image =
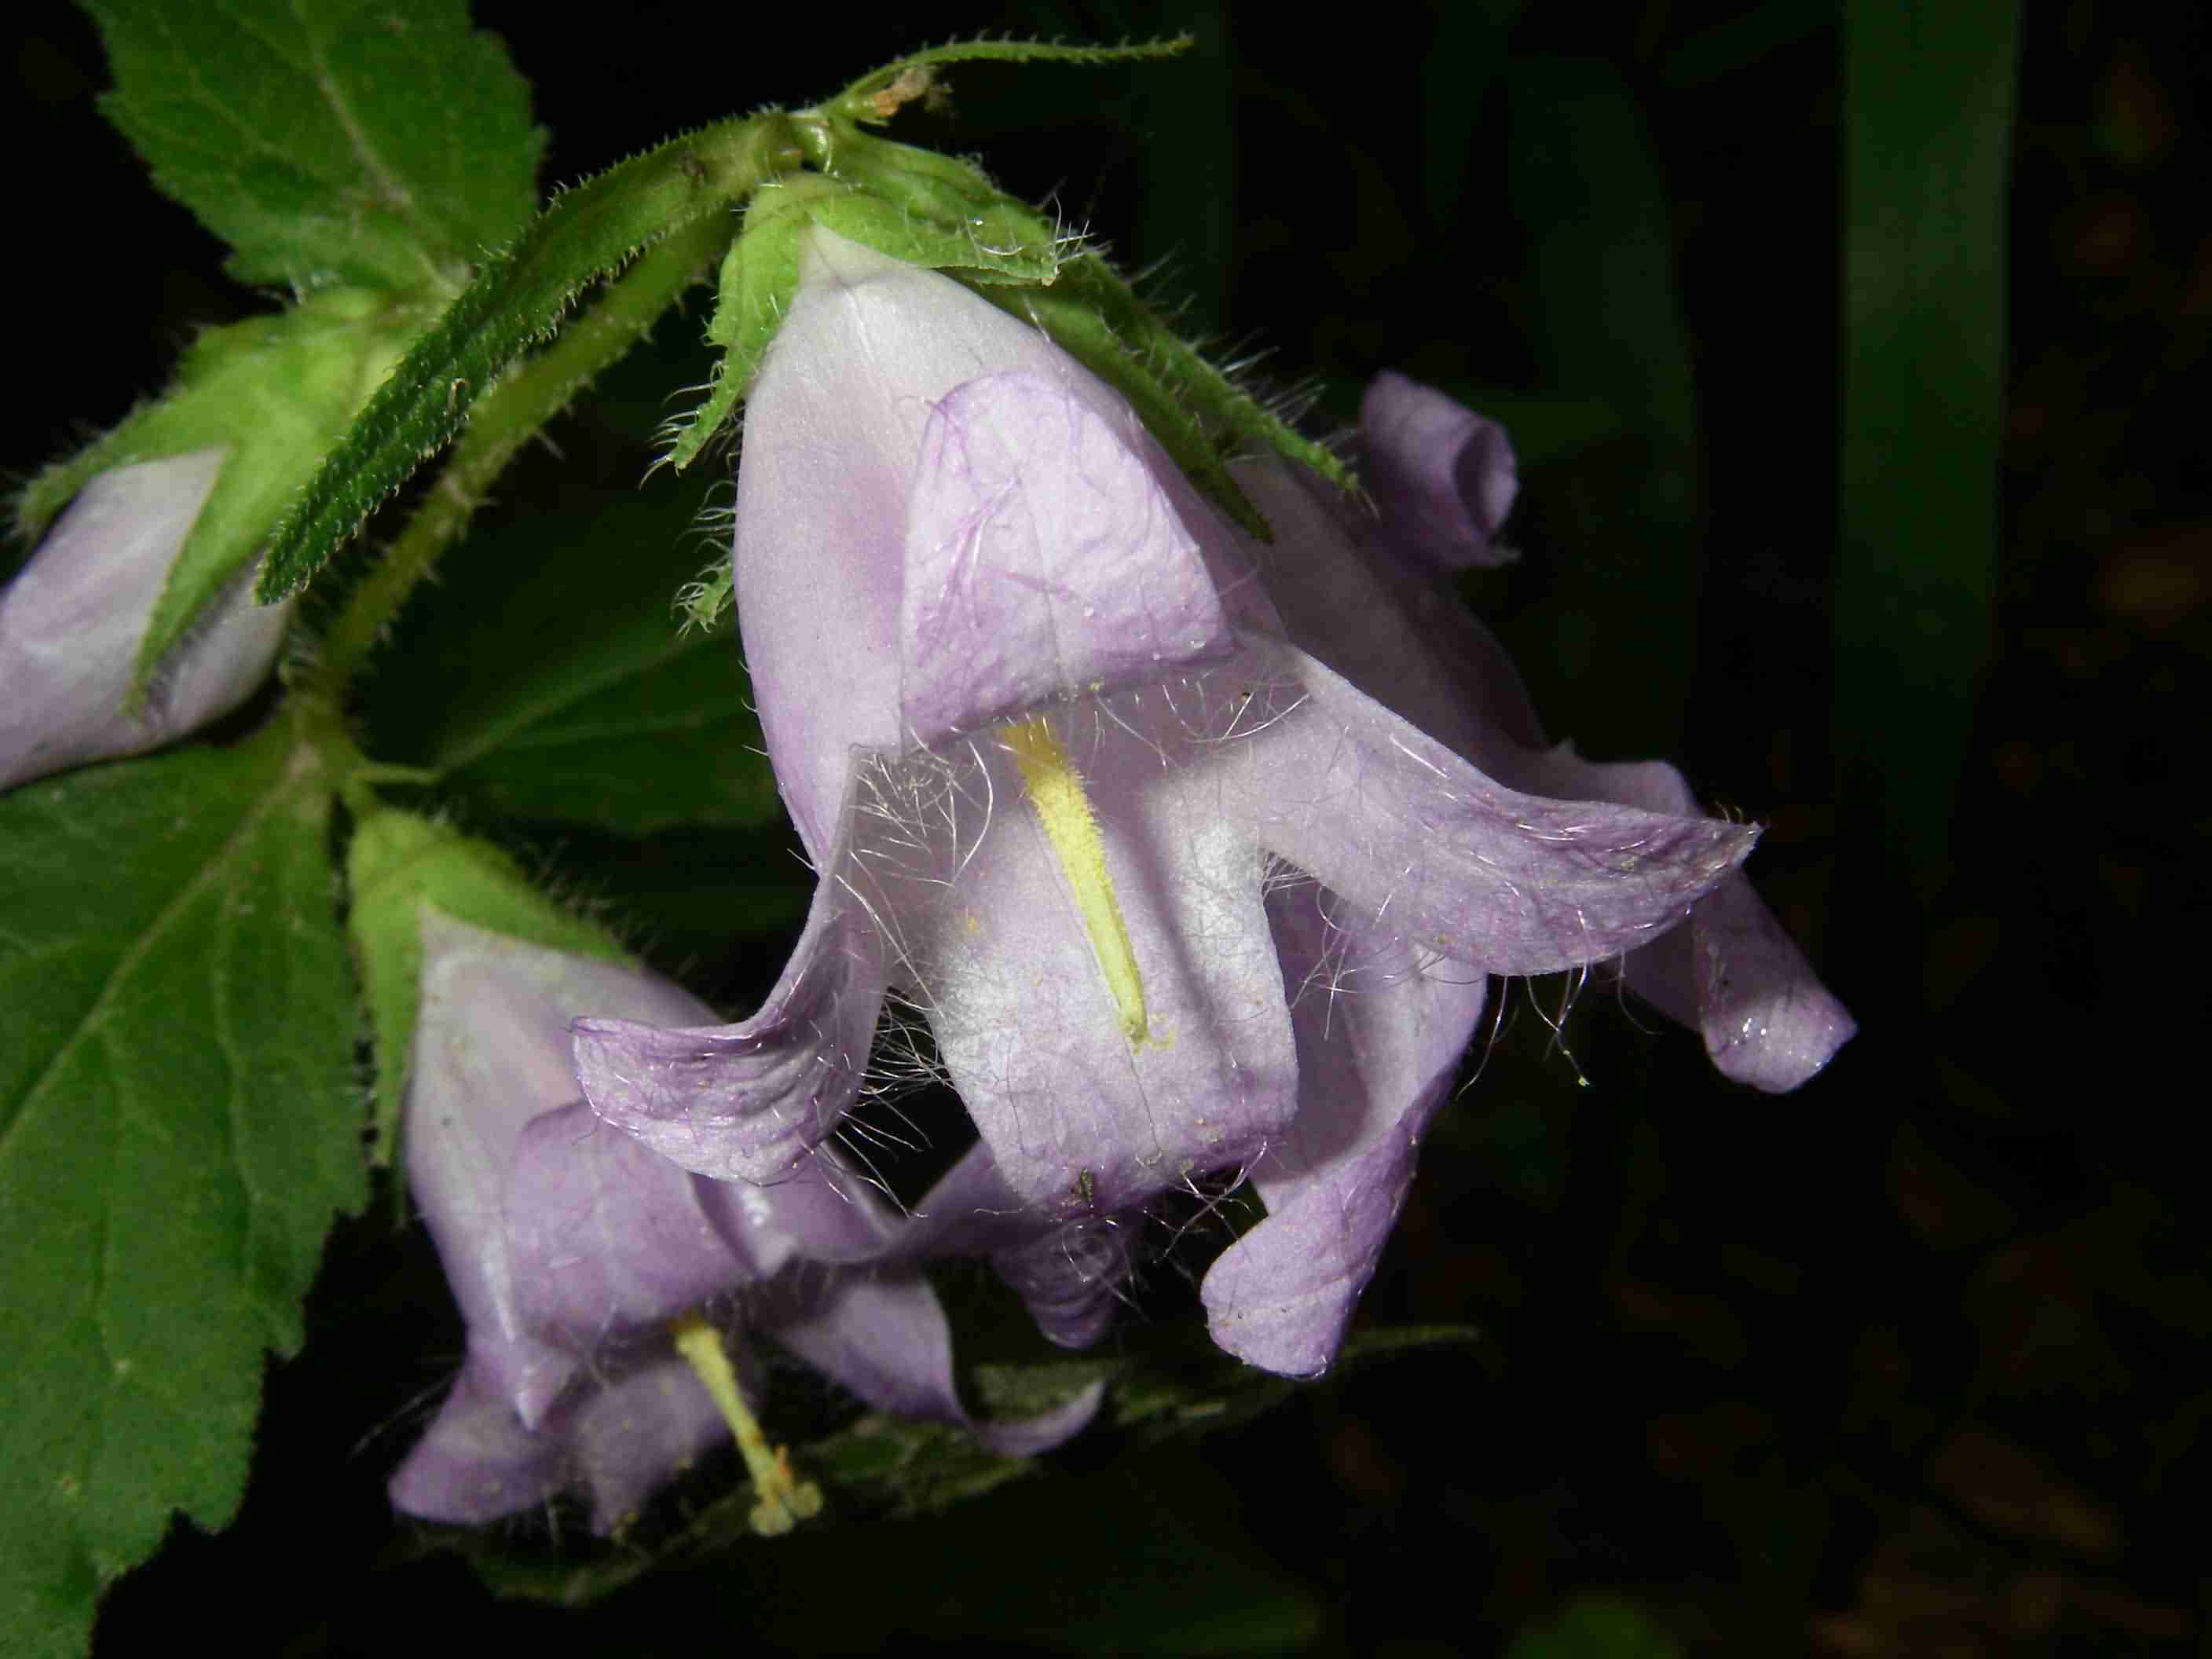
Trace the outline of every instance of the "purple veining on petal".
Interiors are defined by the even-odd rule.
[[[774,1182],[799,1167],[808,1152],[830,1134],[860,1090],[884,991],[884,970],[877,929],[854,908],[847,886],[834,878],[820,883],[805,931],[781,978],[760,1013],[740,1024],[667,1029],[625,1019],[585,1018],[573,1026],[577,1082],[596,1113],[682,1168],[717,1179]]]

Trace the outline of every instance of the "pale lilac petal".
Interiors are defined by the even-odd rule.
[[[1047,1340],[1066,1348],[1087,1348],[1105,1334],[1115,1320],[1133,1265],[1132,1224],[1136,1215],[1078,1214],[1073,1220],[1054,1219],[1066,1206],[1027,1203],[1005,1182],[988,1144],[979,1141],[926,1194],[898,1235],[897,1254],[912,1258],[987,1256],[999,1274],[1024,1300]]]
[[[426,1520],[462,1524],[484,1523],[548,1501],[567,1486],[570,1470],[565,1443],[558,1436],[534,1433],[521,1424],[501,1386],[471,1366],[464,1369],[434,1419],[389,1481],[388,1494],[396,1510]]]
[[[1788,1092],[1815,1076],[1856,1032],[1856,1024],[1745,878],[1736,875],[1697,902],[1687,927],[1627,956],[1621,969],[1628,986],[1669,1018],[1699,1032],[1716,1067],[1732,1079],[1771,1092]],[[1696,799],[1679,772],[1662,763],[1594,763],[1563,745],[1532,759],[1527,770],[1544,785],[1673,813],[1696,811]]]
[[[1298,1040],[1302,1106],[1297,1122],[1249,1167],[1269,1213],[1216,1261],[1200,1286],[1213,1338],[1226,1352],[1283,1376],[1317,1376],[1334,1361],[1356,1303],[1371,1276],[1412,1182],[1421,1135],[1447,1097],[1486,1002],[1486,977],[1459,964],[1428,958],[1400,939],[1333,926],[1338,902],[1324,889],[1304,885],[1281,889],[1269,898]]]
[[[160,666],[141,709],[124,713],[138,650],[170,570],[215,484],[228,451],[219,446],[114,469],[88,483],[0,599],[0,788],[84,762],[137,754],[191,732],[240,705],[267,676],[291,617],[290,604],[262,608],[252,602],[248,573],[216,600]]]
[[[922,437],[908,524],[901,633],[902,716],[910,740],[929,744],[1050,704],[1236,648],[1201,550],[1164,490],[1142,429],[1125,410],[1120,423],[1104,418],[1061,379],[1017,372],[976,378],[951,390],[933,410]]]
[[[673,1356],[646,1364],[580,1401],[564,1428],[574,1482],[589,1496],[592,1531],[611,1534],[634,1518],[655,1491],[707,1452],[731,1438],[731,1428],[688,1363]]]
[[[629,1019],[581,1018],[574,1024],[574,1060],[578,1084],[599,1115],[684,1169],[717,1179],[774,1182],[799,1170],[811,1150],[830,1133],[860,1089],[884,991],[884,969],[874,926],[854,910],[846,886],[833,878],[818,884],[808,922],[781,980],[759,1014],[736,1024],[689,1024],[673,1030]]]
[[[1045,1339],[1065,1349],[1086,1349],[1103,1338],[1115,1322],[1133,1267],[1131,1229],[1119,1218],[1098,1216],[1066,1223],[1030,1243],[995,1251],[989,1259],[1004,1281],[1021,1297]]]
[[[1507,789],[1294,647],[1255,640],[1248,666],[1256,693],[1276,710],[1242,742],[1223,744],[1212,770],[1222,815],[1248,825],[1251,837],[1423,949],[1486,971],[1529,975],[1592,963],[1635,947],[1679,921],[1749,854],[1756,829],[1701,816],[1668,816],[1598,802],[1556,800]],[[1296,704],[1283,703],[1285,684],[1297,687]]]
[[[1281,463],[1254,461],[1237,467],[1237,480],[1274,531],[1273,544],[1250,550],[1267,591],[1278,609],[1285,638],[1366,694],[1498,780],[1521,787],[1510,769],[1522,750],[1544,748],[1547,740],[1517,668],[1495,639],[1431,567],[1400,557],[1388,544],[1393,523],[1360,513],[1326,483]]]
[[[507,1182],[526,1123],[574,1100],[576,1091],[568,1061],[568,1021],[581,1008],[600,1007],[647,1018],[696,1018],[705,1008],[678,988],[624,966],[538,947],[466,925],[426,907],[420,925],[423,949],[416,1029],[403,1111],[403,1140],[410,1190],[435,1243],[483,1372],[494,1378],[525,1421],[536,1423],[568,1380],[576,1362],[544,1342],[523,1316],[507,1242]]]
[[[1018,370],[1075,388],[1103,416],[1113,416],[1120,401],[1047,338],[941,274],[903,264],[819,228],[803,238],[799,290],[747,400],[735,533],[735,583],[740,634],[765,736],[787,803],[817,868],[830,869],[851,749],[902,747],[900,690],[902,605],[908,511],[925,428],[937,404],[960,384],[985,375]]]
[[[1361,426],[1363,474],[1397,546],[1439,567],[1504,564],[1514,556],[1495,540],[1517,493],[1517,464],[1504,429],[1434,389],[1388,370],[1374,377],[1362,399]]]
[[[1049,1449],[1086,1426],[1103,1397],[1103,1383],[1094,1385],[1062,1406],[1039,1417],[1014,1422],[974,1422],[959,1402],[954,1380],[951,1331],[934,1292],[918,1272],[840,1275],[793,1299],[797,1304],[784,1311],[762,1310],[763,1327],[810,1365],[843,1385],[871,1407],[888,1413],[969,1427],[984,1445],[1006,1455],[1027,1455]]]
[[[757,1264],[738,1255],[708,1218],[694,1191],[694,1178],[629,1136],[600,1121],[584,1102],[536,1117],[524,1130],[513,1160],[507,1206],[507,1235],[519,1314],[532,1333],[584,1354],[626,1333],[656,1326],[759,1276]]]
[[[997,740],[974,741],[951,756],[883,760],[866,776],[896,837],[856,861],[852,878],[876,915],[896,919],[902,980],[929,1016],[941,1057],[1011,1190],[1056,1221],[1139,1205],[1191,1170],[1235,1163],[1255,1152],[1295,1111],[1294,1048],[1261,894],[1261,857],[1192,767],[1164,763],[1164,751],[1188,747],[1185,716],[1170,690],[1154,686],[1109,696],[1054,719],[1059,739],[1082,775],[1103,843],[1105,863],[1140,976],[1148,1030],[1133,1042],[1055,852],[1026,801],[1018,769]]]
[[[871,1188],[830,1147],[822,1146],[791,1172],[767,1184],[693,1176],[696,1201],[730,1247],[764,1279],[795,1259],[822,1264],[860,1265],[881,1260],[896,1253],[903,1228]]]

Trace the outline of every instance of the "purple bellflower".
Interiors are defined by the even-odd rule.
[[[800,1169],[861,1088],[886,995],[921,1011],[1001,1186],[1033,1231],[1090,1222],[1087,1248],[1170,1188],[1212,1170],[1249,1170],[1271,1213],[1214,1266],[1205,1289],[1216,1340],[1250,1362],[1291,1375],[1325,1369],[1403,1198],[1421,1131],[1445,1095],[1483,1006],[1487,975],[1571,969],[1638,953],[1732,880],[1757,831],[1695,811],[1534,787],[1553,777],[1531,760],[1517,781],[1482,764],[1495,747],[1479,707],[1426,730],[1395,696],[1407,676],[1442,701],[1464,693],[1420,631],[1364,636],[1340,653],[1332,631],[1386,620],[1381,600],[1407,590],[1420,618],[1442,605],[1379,527],[1366,537],[1285,463],[1248,465],[1243,481],[1277,531],[1272,548],[1245,538],[1202,500],[1120,398],[1045,338],[952,281],[815,230],[802,248],[799,290],[750,394],[738,487],[734,572],[743,640],[771,759],[821,883],[795,954],[762,1012],[738,1025],[659,1027],[615,1011],[577,1023],[577,1074],[599,1115],[690,1170],[758,1182]],[[1427,404],[1376,421],[1370,447],[1391,535],[1449,562],[1474,520],[1486,538],[1511,496],[1510,453],[1492,428],[1475,441]],[[1371,602],[1335,625],[1324,614],[1335,586]],[[1070,1297],[1093,1279],[1055,1268]]]
[[[1012,1424],[971,1425],[955,1392],[949,1326],[926,1279],[893,1257],[901,1228],[827,1152],[770,1187],[696,1178],[597,1120],[578,1097],[569,1064],[568,1020],[580,1007],[618,1009],[633,1018],[697,1024],[708,1011],[676,987],[622,965],[553,951],[472,927],[425,908],[420,1012],[404,1110],[408,1176],[468,1326],[468,1355],[452,1394],[390,1484],[396,1507],[428,1519],[474,1523],[532,1507],[568,1489],[585,1492],[598,1530],[616,1528],[675,1471],[734,1432],[756,1479],[756,1528],[778,1531],[819,1507],[819,1497],[762,1437],[750,1410],[750,1360],[726,1339],[739,1330],[762,1331],[878,1410],[967,1425],[994,1449],[1014,1456],[1048,1449],[1084,1426],[1100,1402],[1097,1388],[1042,1417]]]
[[[248,572],[212,606],[191,635],[166,659],[139,708],[125,708],[140,641],[186,537],[213,488],[228,452],[219,446],[118,468],[89,482],[0,598],[0,789],[82,763],[141,753],[202,726],[241,704],[264,680],[279,648],[293,607],[255,605]]]

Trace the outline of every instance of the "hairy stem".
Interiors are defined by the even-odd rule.
[[[526,442],[545,427],[592,379],[624,355],[684,289],[702,277],[732,230],[727,220],[708,218],[682,228],[645,253],[555,343],[512,373],[479,402],[443,471],[381,562],[359,583],[325,638],[315,678],[335,696],[342,696],[398,617],[408,599],[485,501],[485,492]]]

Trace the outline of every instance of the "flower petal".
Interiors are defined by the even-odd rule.
[[[575,1359],[541,1341],[522,1311],[506,1229],[508,1183],[526,1124],[574,1100],[576,1090],[568,1061],[568,1022],[580,1009],[599,1007],[647,1018],[696,1018],[705,1008],[678,988],[622,965],[545,949],[470,926],[426,907],[420,920],[422,955],[417,1025],[405,1098],[404,1140],[409,1181],[468,1327],[474,1368],[499,1388],[527,1424],[538,1421],[574,1372]]]
[[[580,1018],[572,1027],[575,1075],[594,1112],[682,1168],[717,1179],[772,1182],[801,1167],[809,1152],[832,1132],[860,1087],[885,985],[884,964],[875,928],[855,911],[848,887],[835,878],[820,882],[805,930],[778,984],[758,1015],[738,1024],[663,1029],[627,1019]]]
[[[533,1119],[520,1137],[512,1165],[507,1205],[507,1231],[519,1314],[531,1333],[588,1356],[611,1338],[657,1325],[757,1276],[755,1264],[738,1255],[703,1212],[690,1175],[623,1133],[601,1122],[583,1101]]]
[[[1254,640],[1243,667],[1264,713],[1240,741],[1222,744],[1209,773],[1223,815],[1243,823],[1251,837],[1423,949],[1486,971],[1527,975],[1604,961],[1671,927],[1748,854],[1756,829],[1701,816],[1664,815],[1601,803],[1554,800],[1505,788],[1310,658],[1279,641]]]
[[[1516,667],[1430,563],[1411,562],[1394,550],[1395,521],[1362,516],[1329,486],[1280,463],[1250,462],[1237,468],[1238,481],[1276,532],[1273,545],[1250,550],[1283,623],[1279,632],[1370,696],[1501,781],[1515,781],[1508,767],[1519,749],[1541,748],[1547,742]]]
[[[428,1429],[422,1435],[388,1483],[388,1496],[397,1510],[428,1521],[478,1525],[548,1501],[568,1484],[567,1443],[557,1435],[533,1433],[519,1419],[500,1383],[472,1364],[464,1368]]]
[[[212,489],[228,451],[218,447],[116,468],[88,483],[0,598],[0,788],[82,763],[139,753],[197,729],[240,704],[266,677],[289,621],[292,605],[258,606],[252,599],[249,573],[211,605],[191,635],[162,664],[141,710],[123,712],[142,638],[185,540]]]
[[[1504,429],[1434,389],[1388,370],[1376,376],[1364,395],[1361,410],[1362,459],[1365,476],[1397,547],[1445,568],[1503,564],[1514,556],[1495,541],[1517,494],[1517,465]]]
[[[1132,1268],[1131,1217],[1097,1214],[1059,1222],[1039,1206],[1024,1202],[999,1173],[990,1146],[979,1141],[927,1194],[898,1235],[898,1253],[913,1257],[988,1256],[1000,1276],[1024,1300],[1047,1339],[1063,1348],[1087,1348],[1105,1334],[1115,1321]]]
[[[712,1398],[686,1362],[672,1356],[647,1364],[580,1401],[565,1427],[574,1476],[590,1497],[592,1531],[604,1536],[632,1520],[656,1490],[705,1452],[730,1438],[731,1430]]]
[[[1402,939],[1336,927],[1328,919],[1338,902],[1322,888],[1280,888],[1269,897],[1298,1041],[1302,1109],[1294,1125],[1250,1165],[1250,1176],[1267,1206],[1268,1216],[1217,1259],[1200,1287],[1215,1342],[1249,1363],[1285,1376],[1318,1376],[1334,1361],[1354,1306],[1373,1272],[1411,1184],[1421,1135],[1447,1096],[1486,1002],[1486,976],[1449,962],[1426,960]]]
[[[933,410],[924,433],[908,520],[901,635],[902,718],[911,739],[927,744],[1056,702],[1236,648],[1203,556],[1160,482],[1166,462],[1126,409],[1113,424],[1062,378],[1012,372],[980,377],[954,388]]]
[[[977,376],[1018,370],[1090,389],[1102,414],[1115,406],[1112,395],[1044,337],[939,272],[915,268],[817,228],[802,238],[799,289],[748,398],[733,551],[739,626],[766,742],[788,805],[817,867],[828,869],[853,747],[902,747],[900,691],[902,608],[908,512],[925,427],[938,400]]]
[[[1189,768],[1163,763],[1170,745],[1186,743],[1175,689],[1162,684],[1107,695],[1053,718],[1054,742],[1079,771],[1099,841],[1099,871],[1072,877],[1031,805],[1006,744],[976,739],[949,755],[877,759],[869,775],[887,838],[860,848],[854,880],[878,915],[896,918],[901,975],[929,1016],[944,1062],[1012,1192],[1060,1220],[1138,1206],[1188,1172],[1249,1158],[1288,1121],[1295,1108],[1295,1064],[1288,1018],[1261,896],[1261,857]],[[1082,915],[1077,880],[1109,888],[1137,983],[1145,1029],[1134,1033]]]
[[[890,1215],[864,1181],[829,1146],[821,1146],[788,1174],[768,1184],[692,1176],[696,1202],[728,1244],[763,1279],[774,1275],[795,1258],[817,1263],[859,1266],[895,1255],[903,1224]]]
[[[817,1291],[805,1291],[787,1312],[763,1311],[762,1327],[808,1364],[841,1382],[875,1410],[970,1428],[985,1446],[1006,1456],[1029,1455],[1054,1448],[1088,1424],[1103,1397],[1103,1383],[1095,1383],[1058,1407],[1034,1418],[1013,1422],[974,1422],[959,1402],[953,1376],[951,1331],[934,1292],[919,1272],[881,1275],[836,1274]]]
[[[1121,1297],[1133,1270],[1130,1230],[1119,1217],[1103,1216],[1073,1220],[1030,1243],[994,1251],[990,1261],[1003,1280],[1020,1296],[1046,1340],[1060,1347],[1079,1350],[1091,1346],[1108,1333],[1119,1314]]]
[[[1854,1021],[1744,877],[1738,874],[1695,902],[1688,926],[1628,954],[1621,968],[1628,986],[1674,1021],[1699,1031],[1716,1067],[1732,1079],[1772,1093],[1792,1091],[1818,1073],[1857,1030]],[[1586,762],[1565,744],[1531,759],[1524,770],[1541,785],[1673,813],[1696,811],[1695,799],[1679,771],[1662,763],[1601,763]]]

